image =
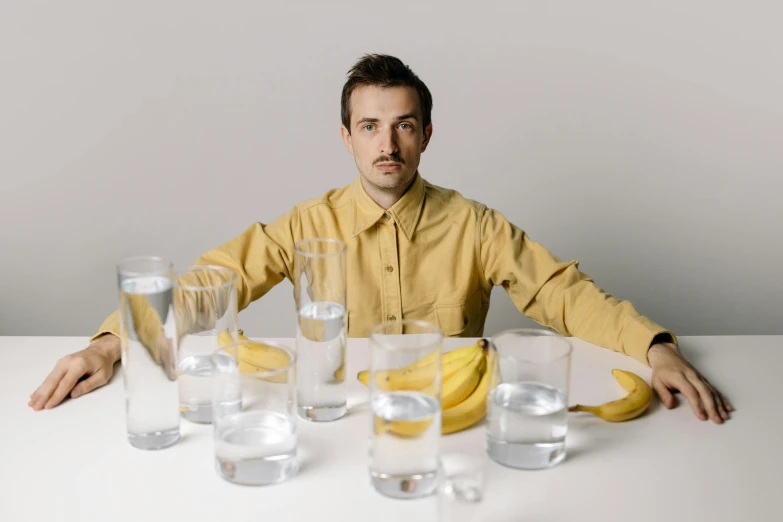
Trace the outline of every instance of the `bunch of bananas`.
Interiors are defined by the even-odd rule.
[[[448,434],[463,430],[476,424],[485,416],[488,384],[493,357],[488,351],[488,342],[483,339],[472,345],[458,348],[443,355],[440,362],[441,378],[441,434]],[[385,391],[406,390],[419,390],[425,393],[431,393],[437,373],[436,353],[432,353],[401,369],[374,372],[376,387]],[[429,426],[432,421],[398,421],[386,422],[376,418],[376,431],[389,431],[399,436],[413,437],[422,434]],[[358,374],[358,380],[369,387],[370,371],[366,370]]]

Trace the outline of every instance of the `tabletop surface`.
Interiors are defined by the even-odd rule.
[[[300,472],[287,483],[263,487],[240,486],[224,481],[214,471],[212,427],[182,421],[182,441],[162,451],[142,451],[129,446],[125,433],[123,388],[119,363],[110,384],[51,410],[35,412],[26,405],[30,395],[61,356],[86,347],[87,337],[0,337],[0,402],[4,426],[0,433],[0,521],[257,521],[261,520],[436,521],[436,499],[394,500],[376,494],[367,475],[369,425],[366,388],[356,380],[356,373],[367,366],[367,339],[350,339],[348,349],[349,414],[337,422],[316,424],[299,420]],[[783,520],[779,495],[783,465],[783,424],[775,406],[783,361],[783,336],[680,337],[683,354],[731,400],[737,410],[723,426],[697,420],[683,398],[677,408],[668,411],[656,400],[644,416],[625,423],[609,423],[585,413],[569,413],[566,458],[557,468],[538,471],[513,470],[487,460],[487,483],[484,501],[477,506],[472,521],[516,521],[727,521]],[[650,369],[628,357],[574,339],[570,403],[602,403],[625,394],[610,374],[612,368],[630,369],[649,381]],[[442,452],[468,452],[484,456],[484,422],[466,431],[442,437]],[[445,350],[471,343],[470,339],[446,339]]]

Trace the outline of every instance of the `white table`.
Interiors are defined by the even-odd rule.
[[[348,367],[351,413],[340,421],[318,425],[300,421],[301,471],[292,481],[269,487],[237,486],[217,477],[213,465],[211,427],[182,422],[183,441],[161,452],[133,449],[126,440],[122,381],[119,369],[106,387],[48,411],[34,412],[27,406],[28,398],[59,357],[85,347],[87,338],[45,337],[0,337],[0,401],[3,423],[0,432],[0,521],[285,521],[435,521],[435,500],[391,500],[374,493],[367,476],[368,424],[365,389],[354,377],[366,364],[366,340],[350,340]],[[783,481],[782,423],[777,401],[783,364],[783,336],[745,336],[737,337],[682,337],[683,351],[738,407],[731,420],[723,425],[697,421],[684,400],[676,410],[668,411],[656,401],[645,416],[618,425],[585,414],[569,414],[568,455],[560,467],[542,471],[517,471],[489,462],[487,492],[474,520],[493,522],[527,520],[542,522],[567,521],[730,521],[783,520],[780,492]],[[599,403],[624,394],[609,372],[614,367],[632,370],[649,380],[649,369],[625,356],[575,340],[570,403]],[[443,437],[443,450],[483,453],[484,423],[469,430]],[[447,349],[473,340],[448,339]]]

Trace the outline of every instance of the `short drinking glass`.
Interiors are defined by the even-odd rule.
[[[214,432],[216,465],[219,475],[232,482],[248,485],[262,485],[282,482],[294,476],[298,470],[296,418],[295,408],[296,392],[295,354],[285,345],[269,341],[246,341],[226,345],[212,356],[214,387]]]
[[[117,267],[119,291],[119,321],[122,369],[125,390],[127,435],[131,446],[143,449],[161,449],[176,443],[180,438],[180,426],[176,366],[176,326],[174,317],[172,293],[172,266],[169,261],[156,257],[137,257],[123,260]]]
[[[440,462],[440,472],[438,493],[439,499],[439,522],[474,522],[476,509],[483,499],[485,484],[485,471],[488,458],[483,452],[479,454],[459,452],[441,453]]]
[[[343,417],[347,411],[346,391],[344,386],[347,329],[346,306],[346,244],[339,240],[315,238],[298,242],[295,246],[294,280],[297,315],[297,334],[296,341],[298,385],[297,397],[298,411],[302,418],[313,421],[332,421]]]
[[[178,358],[180,409],[183,416],[192,422],[208,424],[212,422],[211,355],[221,347],[237,340],[237,303],[235,283],[236,275],[231,269],[218,266],[195,266],[175,272],[174,297],[178,335]]]
[[[571,343],[564,337],[552,331],[540,329],[516,329],[499,333],[491,339],[492,380],[487,405],[488,422],[486,444],[487,453],[494,461],[513,468],[524,469],[540,469],[554,467],[564,459],[566,452],[567,412],[570,370]]]
[[[441,407],[440,403],[442,331],[427,322],[404,320],[397,322],[388,322],[375,327],[370,334],[370,367],[369,382],[370,404],[372,412],[370,460],[369,471],[373,487],[381,494],[395,498],[417,498],[431,495],[437,489],[437,476],[441,430]]]

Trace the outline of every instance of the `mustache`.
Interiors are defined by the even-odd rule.
[[[392,155],[382,156],[376,159],[373,163],[374,166],[379,163],[388,162],[394,162],[404,164],[404,161],[401,156],[394,154]]]

